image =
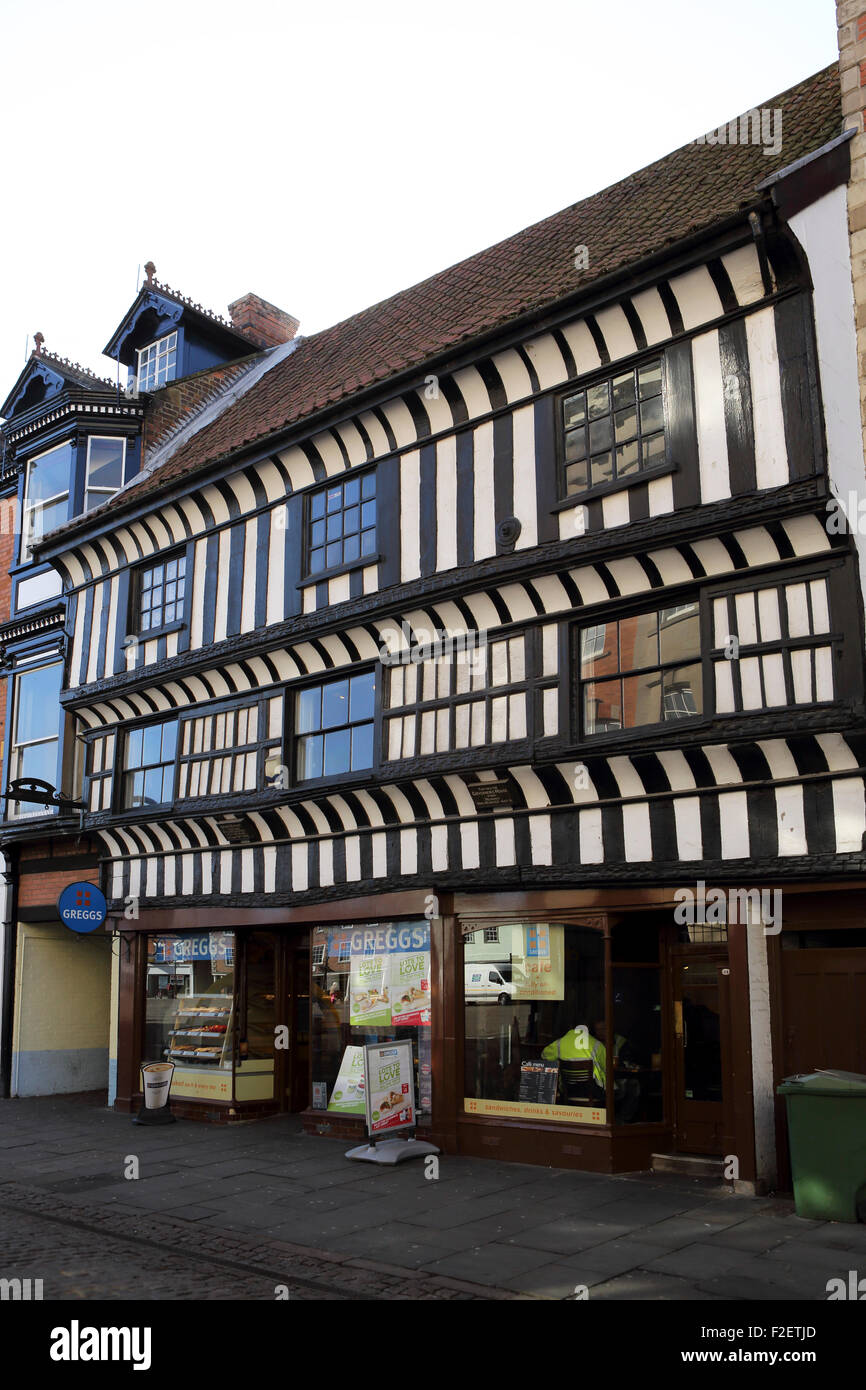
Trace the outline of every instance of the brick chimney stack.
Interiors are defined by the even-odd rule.
[[[299,326],[299,320],[251,292],[228,305],[229,316],[235,329],[260,348],[268,348],[293,340]]]
[[[844,128],[857,131],[850,144],[851,172],[848,188],[848,220],[856,323],[861,412],[861,426],[866,449],[866,134],[864,130],[864,109],[866,105],[866,0],[836,0],[836,4],[843,119]]]

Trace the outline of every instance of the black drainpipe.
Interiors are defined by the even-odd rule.
[[[3,966],[3,995],[0,1004],[0,1019],[2,1023],[2,1034],[0,1038],[0,1097],[8,1099],[11,1095],[14,995],[17,948],[18,860],[18,851],[12,847],[6,847],[3,851],[7,863],[2,875],[10,889],[7,896],[8,910],[4,925]]]

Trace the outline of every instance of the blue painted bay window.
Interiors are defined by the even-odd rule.
[[[14,676],[13,697],[13,730],[10,750],[9,781],[36,777],[57,788],[59,777],[60,730],[63,718],[59,702],[64,667],[60,660],[23,669]],[[47,814],[48,808],[9,800],[7,814],[10,819]]]

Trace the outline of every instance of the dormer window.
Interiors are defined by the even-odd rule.
[[[177,331],[138,350],[138,362],[137,381],[138,389],[144,391],[152,391],[173,380],[176,372],[177,342]]]
[[[20,560],[24,564],[30,559],[33,545],[48,531],[64,523],[69,517],[71,484],[74,449],[69,441],[28,460],[26,475]]]
[[[124,438],[96,436],[90,436],[88,440],[87,467],[84,507],[85,512],[99,505],[117,492],[125,481],[126,442]]]

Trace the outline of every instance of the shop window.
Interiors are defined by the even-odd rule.
[[[312,979],[312,1061],[313,1107],[339,1113],[363,1115],[363,1048],[368,1044],[409,1038],[413,1045],[416,1102],[419,1114],[429,1116],[432,1110],[430,926],[426,920],[348,927],[316,927],[312,934],[312,955],[321,954],[321,962],[313,967]]]
[[[561,402],[561,420],[563,471],[562,479],[563,497],[572,497],[618,482],[627,482],[664,464],[666,460],[661,358],[566,395]]]
[[[376,679],[373,670],[361,674],[308,687],[296,694],[295,765],[298,781],[304,781],[335,776],[352,771],[371,768],[373,764]]]
[[[782,950],[823,950],[834,949],[847,951],[866,949],[866,928],[850,928],[797,930],[783,931],[780,936]]]
[[[126,442],[123,438],[92,436],[88,438],[86,482],[84,505],[85,512],[97,506],[112,496],[122,487],[125,479]]]
[[[606,1098],[607,1063],[604,972],[604,942],[600,932],[567,924],[500,924],[498,944],[485,941],[483,927],[464,938],[465,1108],[468,1114],[553,1120],[566,1123],[604,1124],[607,1119]]]
[[[14,677],[13,736],[11,741],[9,781],[37,777],[56,788],[58,784],[58,759],[62,718],[59,699],[63,676],[63,663],[56,662],[23,670]],[[7,817],[11,819],[51,814],[51,809],[24,802],[8,801]]]
[[[644,613],[579,631],[579,666],[580,702],[583,732],[586,736],[697,717],[703,710],[699,604],[695,602],[673,608]]]
[[[70,515],[70,501],[75,453],[72,443],[68,441],[28,460],[24,491],[20,560],[23,564],[31,559],[33,546],[48,532],[66,522]]]
[[[209,1100],[231,1100],[235,1020],[234,985],[234,934],[229,932],[182,933],[147,936],[147,952],[144,1048],[142,1062],[168,1061],[174,1064],[171,1097]]]
[[[186,556],[182,551],[159,561],[139,568],[134,574],[132,630],[144,637],[156,635],[171,625],[180,622],[183,617],[186,582]]]
[[[661,1020],[661,980],[659,967],[637,964],[613,966],[614,1013],[612,1046],[614,1054],[614,1118],[616,1124],[661,1122],[663,1117],[662,1027]]]
[[[344,567],[374,555],[376,551],[376,479],[374,471],[332,483],[328,487],[313,493],[306,500],[307,573],[311,575]]]
[[[834,699],[833,654],[827,578],[823,577],[770,586],[756,591],[740,591],[712,599],[715,700],[717,714],[829,702]]]
[[[389,761],[526,738],[528,725],[528,695],[526,638],[522,634],[490,643],[482,633],[477,642],[443,641],[429,659],[389,668],[388,703],[389,716],[385,721],[383,744]]]
[[[695,922],[693,923],[678,923],[676,927],[676,937],[678,944],[711,945],[718,944],[722,945],[727,943],[728,937],[728,928],[726,923],[710,922]]]
[[[177,333],[175,332],[138,350],[137,388],[141,391],[153,391],[173,380],[176,373],[177,345]]]
[[[161,805],[171,802],[174,797],[174,773],[177,738],[177,720],[173,718],[130,730],[125,738],[122,789],[122,808],[135,808]]]
[[[669,920],[667,915],[661,918],[655,915],[641,912],[627,918],[614,929],[612,940],[612,961],[619,962],[659,963],[659,926]]]

